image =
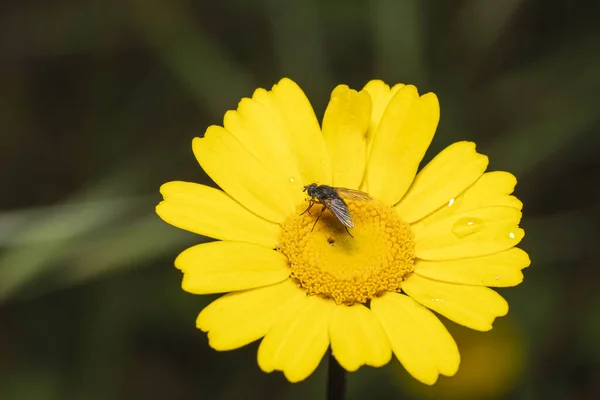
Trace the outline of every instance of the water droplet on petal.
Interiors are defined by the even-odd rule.
[[[324,166],[326,163],[327,162],[325,158],[321,158],[321,162]]]
[[[463,238],[478,232],[482,230],[485,225],[484,221],[478,218],[464,217],[457,220],[454,224],[452,228],[452,232],[459,238]]]
[[[453,199],[450,199],[448,203],[448,207],[452,207],[455,202],[455,198],[451,198]]]
[[[499,280],[499,276],[497,275],[495,275],[494,278],[495,280]]]
[[[290,183],[294,183],[295,182],[295,178],[294,177],[290,177],[289,179]]]
[[[515,236],[514,232],[510,232],[509,235],[510,238],[513,239],[515,238]]]

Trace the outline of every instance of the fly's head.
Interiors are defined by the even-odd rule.
[[[308,185],[305,185],[303,191],[306,191],[309,196],[311,197],[315,197],[316,193],[317,185],[316,183],[312,183]]]

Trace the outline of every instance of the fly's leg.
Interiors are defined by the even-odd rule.
[[[349,232],[348,227],[344,226],[346,231],[350,236],[350,237],[354,238],[353,235]]]
[[[300,214],[301,215],[306,214],[304,213],[309,212],[312,207],[312,206],[316,203],[312,200],[311,199],[308,207],[305,211]]]
[[[313,231],[318,221],[324,212],[326,208],[326,206],[323,206],[323,207],[313,226],[311,230],[311,232]]]

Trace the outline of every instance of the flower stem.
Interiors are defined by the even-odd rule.
[[[339,365],[332,352],[330,350],[329,355],[328,371],[327,392],[327,400],[345,400],[346,384],[346,372],[344,368]]]

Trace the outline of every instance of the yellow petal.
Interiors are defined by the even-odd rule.
[[[331,311],[335,303],[317,296],[308,296],[290,301],[285,312],[266,334],[259,347],[258,354],[258,364],[263,371],[268,373],[277,370],[281,370],[290,382],[298,382],[304,380],[317,368],[329,345],[329,337],[328,330]]]
[[[367,154],[369,154],[376,131],[382,116],[390,101],[398,90],[405,85],[403,84],[397,84],[391,88],[381,80],[371,80],[364,86],[363,90],[369,93],[372,101],[372,110],[370,123],[367,138]]]
[[[448,203],[450,199],[457,196],[474,183],[484,172],[488,164],[487,156],[475,152],[475,143],[462,141],[452,144],[441,152],[417,174],[409,190],[399,203],[394,207],[404,221],[411,223],[418,220],[431,213],[441,206]]]
[[[273,105],[280,113],[285,122],[290,135],[290,141],[303,183],[307,184],[317,182],[324,184],[331,184],[331,167],[320,126],[309,101],[304,93],[298,85],[288,78],[284,78],[274,85],[271,94]]]
[[[331,177],[325,146],[318,122],[308,100],[300,88],[291,80],[284,78],[269,91],[257,88],[251,99],[245,98],[240,102],[237,110],[227,112],[224,119],[224,127],[235,137],[259,160],[271,170],[276,171],[288,179],[294,179],[291,183],[294,191],[302,190],[303,185],[315,182],[330,183]]]
[[[174,226],[202,235],[223,240],[239,241],[258,244],[270,248],[275,248],[280,234],[280,225],[268,221],[249,211],[222,191],[199,184],[176,181],[161,185],[160,191],[164,199],[156,208],[157,214],[166,222]]]
[[[440,281],[470,285],[501,287],[515,286],[522,282],[523,278],[522,269],[529,266],[530,260],[526,252],[518,248],[511,248],[511,249],[485,256],[444,261],[434,261],[416,260],[415,265],[415,273],[421,276],[426,277]]]
[[[435,94],[429,93],[419,97],[416,88],[412,86],[403,86],[397,90],[382,116],[376,131],[367,163],[366,174],[366,187],[369,193],[385,203],[391,205],[396,204],[405,194],[412,182],[421,161],[434,135],[439,119],[439,104]]]
[[[451,376],[457,372],[460,361],[460,356],[455,342],[441,322],[433,313],[406,296],[401,294],[389,292],[371,301],[371,308],[383,326],[391,343],[393,352],[401,363],[412,376],[425,384],[432,385],[436,382],[439,374]]]
[[[196,245],[185,250],[175,259],[175,266],[184,273],[182,287],[185,291],[196,294],[204,294],[221,293],[230,291],[243,290],[275,284],[288,278],[290,274],[287,257],[277,251],[253,244],[238,242],[218,241]]]
[[[366,160],[366,136],[369,125],[371,113],[371,99],[368,93],[364,91],[359,92],[350,89],[345,85],[339,85],[333,90],[329,104],[325,112],[323,122],[323,134],[333,171],[333,186],[358,189],[363,177]]]
[[[208,333],[209,345],[216,350],[222,351],[235,349],[246,345],[264,336],[274,323],[286,310],[286,305],[295,298],[304,297],[305,293],[299,289],[295,283],[288,279],[272,286],[227,294],[214,301],[201,311],[197,319],[196,324],[199,329]]]
[[[524,236],[524,231],[517,227],[521,218],[521,213],[518,209],[502,206],[491,206],[448,216],[444,218],[418,222],[411,227],[414,236],[416,257],[427,260],[450,260],[469,257],[474,257],[496,253],[516,246]]]
[[[419,303],[439,313],[457,323],[476,330],[485,331],[490,330],[496,317],[507,315],[509,303],[496,292],[486,287],[455,284],[437,281],[422,277],[417,274],[412,274],[402,285],[402,290]]]
[[[241,100],[236,111],[229,111],[225,114],[223,126],[245,149],[269,171],[273,171],[274,174],[287,178],[286,186],[289,190],[302,191],[302,181],[296,161],[290,139],[291,133],[286,122],[273,104],[268,92],[263,89],[257,89],[254,93],[252,99],[246,98]]]
[[[512,174],[502,171],[494,171],[485,173],[472,185],[461,194],[449,200],[448,202],[433,213],[425,218],[424,222],[426,223],[431,220],[444,218],[449,215],[472,210],[489,206],[504,206],[511,207],[522,210],[522,202],[515,197],[510,195],[514,190],[517,180]]]
[[[339,305],[334,307],[331,317],[329,331],[332,351],[335,357],[342,367],[349,371],[356,371],[360,366],[365,365],[380,367],[388,363],[391,358],[391,345],[380,323],[373,313],[366,307],[360,304],[356,304],[352,306]]]
[[[226,192],[245,207],[267,220],[275,222],[282,222],[290,215],[296,211],[296,206],[304,200],[303,194],[294,177],[286,177],[277,170],[272,170],[248,151],[243,145],[224,128],[216,126],[210,126],[207,130],[204,138],[195,138],[192,145],[194,153],[200,164],[209,176]]]

